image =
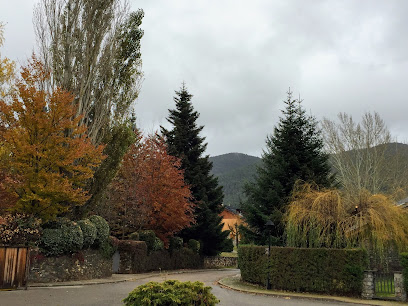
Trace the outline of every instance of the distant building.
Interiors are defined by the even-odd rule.
[[[238,229],[239,225],[244,224],[242,214],[240,209],[235,209],[225,206],[223,211],[219,215],[223,218],[222,222],[224,223],[222,231],[229,230],[230,234],[229,238],[233,239],[234,245],[238,245],[237,244],[241,238],[239,234],[239,229]],[[237,238],[236,234],[238,230],[238,237]]]

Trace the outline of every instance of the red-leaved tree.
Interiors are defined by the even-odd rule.
[[[180,165],[180,160],[167,154],[167,148],[163,139],[157,134],[143,138],[139,136],[137,141],[125,156],[120,170],[112,185],[110,195],[110,202],[115,216],[110,218],[112,227],[116,232],[117,236],[125,237],[130,233],[140,229],[152,229],[160,239],[166,243],[173,234],[190,225],[193,221],[193,204],[190,200],[191,196],[189,187],[185,184],[183,171],[179,169]]]

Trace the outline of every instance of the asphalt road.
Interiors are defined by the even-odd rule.
[[[240,270],[230,270],[214,271],[210,271],[185,273],[179,274],[156,276],[139,280],[116,283],[91,285],[71,286],[43,287],[34,287],[27,290],[4,291],[0,291],[0,306],[18,306],[75,305],[123,305],[121,301],[137,286],[150,281],[163,281],[169,279],[177,279],[181,281],[201,281],[214,289],[212,291],[221,301],[219,305],[226,306],[273,305],[294,306],[347,305],[343,303],[318,301],[306,299],[281,298],[268,296],[251,294],[239,292],[223,288],[216,284],[217,280],[224,277],[236,275]]]

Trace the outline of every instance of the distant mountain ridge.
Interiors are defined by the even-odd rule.
[[[240,153],[229,153],[217,156],[210,157],[210,161],[214,164],[211,173],[218,177],[219,183],[223,188],[225,197],[224,198],[224,205],[239,209],[240,200],[244,198],[243,192],[243,188],[246,182],[252,181],[256,172],[256,168],[261,162],[261,158]]]
[[[261,164],[262,160],[261,158],[240,153],[229,153],[221,155],[210,157],[210,161],[214,164],[211,173],[218,177],[219,184],[223,187],[225,197],[224,198],[224,205],[234,208],[240,208],[240,202],[244,197],[243,191],[245,183],[249,181],[253,181],[256,171],[257,166]],[[387,145],[386,153],[390,159],[397,154],[401,154],[406,162],[408,164],[408,145],[400,143],[391,143]],[[354,152],[349,151],[351,155]]]

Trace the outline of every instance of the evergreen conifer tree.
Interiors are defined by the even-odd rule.
[[[257,174],[253,183],[248,183],[245,187],[246,200],[242,205],[245,219],[248,226],[241,229],[248,240],[261,244],[266,243],[268,235],[264,224],[270,219],[275,223],[272,232],[274,244],[279,245],[283,243],[284,224],[282,224],[282,216],[288,203],[294,185],[298,180],[316,183],[320,186],[329,187],[333,182],[328,161],[328,155],[323,152],[323,141],[314,116],[307,116],[301,104],[302,100],[292,99],[292,93],[289,88],[287,99],[284,103],[286,107],[278,124],[274,129],[274,134],[266,137],[266,149],[263,153],[261,166],[257,170]]]
[[[203,156],[207,146],[204,142],[205,138],[199,136],[204,126],[197,126],[196,121],[200,114],[194,110],[191,101],[192,96],[183,83],[180,91],[176,91],[176,95],[174,99],[177,108],[169,111],[169,116],[166,120],[174,126],[171,130],[167,130],[161,126],[161,132],[165,137],[168,147],[169,154],[177,157],[181,159],[181,167],[184,171],[185,181],[190,187],[193,197],[193,201],[196,205],[194,213],[195,219],[195,223],[190,227],[183,230],[179,235],[186,239],[196,239],[200,241],[202,246],[202,253],[205,255],[216,255],[227,248],[232,246],[231,240],[227,238],[229,233],[228,231],[222,231],[222,217],[218,216],[222,209],[223,196],[222,187],[218,186],[218,179],[209,173],[213,166],[208,155]]]

